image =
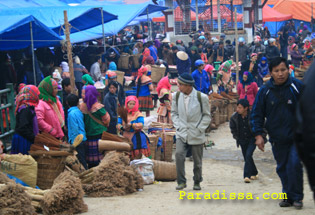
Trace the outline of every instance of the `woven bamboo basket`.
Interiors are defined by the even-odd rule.
[[[158,122],[153,122],[150,124],[150,128],[164,128],[162,127],[166,128],[171,129],[174,127],[173,124],[162,123]]]
[[[164,181],[171,181],[176,180],[177,176],[176,167],[175,163],[166,162],[160,161],[152,160],[154,165],[153,164],[153,168],[155,179],[155,180]]]
[[[166,68],[165,67],[161,67],[153,65],[151,68],[152,68],[151,75],[152,82],[157,83],[164,77],[165,72]]]
[[[59,175],[59,174],[63,172],[65,168],[65,161],[67,156],[71,155],[70,153],[63,151],[33,151],[35,152],[30,151],[29,154],[36,160],[38,164],[37,185],[40,189],[50,189],[52,186],[54,181]]]
[[[150,141],[150,150],[152,158],[152,159],[156,160],[160,160],[161,158],[161,153],[158,153],[158,150],[161,151],[159,146],[158,148],[157,145],[159,136],[155,135],[147,135]]]
[[[142,54],[138,54],[130,56],[132,57],[132,62],[133,66],[135,69],[139,69],[140,67],[139,59],[141,55]]]
[[[218,126],[220,125],[220,115],[219,108],[217,107],[215,112],[213,113],[213,117],[215,125]]]
[[[122,53],[120,56],[119,60],[118,61],[118,69],[129,69],[129,59],[130,55],[126,53]]]
[[[163,148],[162,156],[161,160],[171,162],[172,160],[172,154],[174,139],[174,134],[172,133],[171,133],[164,132],[160,133],[160,136],[163,140],[162,148]]]
[[[117,75],[117,82],[118,82],[122,85],[123,85],[125,72],[119,71],[115,71]]]

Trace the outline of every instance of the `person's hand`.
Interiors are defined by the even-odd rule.
[[[256,139],[255,143],[262,152],[264,152],[264,148],[265,144],[263,137],[260,135],[259,135],[254,138]]]

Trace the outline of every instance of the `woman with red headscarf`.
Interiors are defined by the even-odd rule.
[[[153,91],[152,79],[147,76],[148,70],[148,68],[144,66],[142,66],[138,71],[138,76],[136,82],[137,87],[136,94],[137,97],[139,101],[139,110],[141,111],[145,111],[147,117],[150,116],[150,111],[153,110],[153,102],[151,94],[151,91]]]
[[[149,146],[149,140],[142,130],[144,125],[144,118],[140,111],[139,110],[139,102],[136,96],[128,96],[126,99],[125,104],[125,108],[126,108],[128,112],[127,117],[127,122],[123,121],[121,117],[118,118],[117,130],[123,133],[123,136],[129,139],[133,144],[133,148],[131,152],[131,158],[134,159],[140,159],[143,155],[147,157],[151,158],[151,154]]]
[[[80,109],[84,115],[85,130],[87,138],[86,147],[86,162],[88,163],[88,167],[90,168],[98,165],[103,158],[103,154],[99,152],[98,147],[98,142],[102,135],[105,130],[106,132],[110,122],[110,117],[109,113],[105,110],[104,105],[98,102],[97,98],[98,98],[99,94],[96,88],[90,85],[85,88],[84,103],[81,104]]]
[[[157,86],[157,90],[158,96],[160,103],[160,108],[159,106],[157,113],[158,113],[158,117],[157,122],[172,124],[171,117],[171,85],[168,76],[164,76],[159,82]]]
[[[35,109],[38,121],[39,130],[50,134],[56,138],[61,139],[64,137],[63,129],[65,125],[65,121],[63,107],[57,96],[58,90],[58,83],[49,76],[48,76],[40,82],[39,87],[40,94],[39,96],[40,100],[37,107]]]
[[[27,154],[30,149],[31,144],[33,144],[35,137],[39,133],[36,114],[34,108],[38,105],[39,99],[39,95],[40,93],[37,87],[33,85],[26,85],[21,89],[20,88],[19,93],[16,97],[16,110],[15,108],[16,120],[15,133],[13,137],[12,144],[11,154],[19,154],[17,153]]]

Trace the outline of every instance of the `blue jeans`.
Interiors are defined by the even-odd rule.
[[[294,201],[303,200],[304,195],[303,194],[303,171],[301,162],[297,152],[296,147],[294,143],[286,144],[282,144],[272,143],[272,149],[277,165],[276,171],[280,178],[282,185],[282,192],[287,194],[288,199]]]
[[[246,177],[250,178],[251,176],[255,176],[259,173],[258,172],[253,159],[252,157],[254,152],[256,148],[255,141],[254,137],[253,139],[247,140],[238,140],[239,145],[241,146],[242,152],[244,159],[245,162],[244,167],[244,178]]]

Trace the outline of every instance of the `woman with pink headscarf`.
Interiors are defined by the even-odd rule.
[[[172,124],[171,117],[171,85],[168,76],[164,76],[159,82],[157,86],[157,90],[158,96],[160,103],[160,105],[157,112],[158,113],[158,117],[157,122]]]
[[[139,110],[139,102],[136,96],[128,96],[126,99],[125,103],[125,107],[128,112],[126,122],[120,117],[118,118],[117,129],[118,131],[122,132],[123,136],[128,139],[133,143],[133,148],[131,152],[131,158],[134,159],[140,159],[143,155],[147,157],[151,158],[151,154],[149,146],[149,140],[142,130],[144,126],[144,118],[140,111]]]

